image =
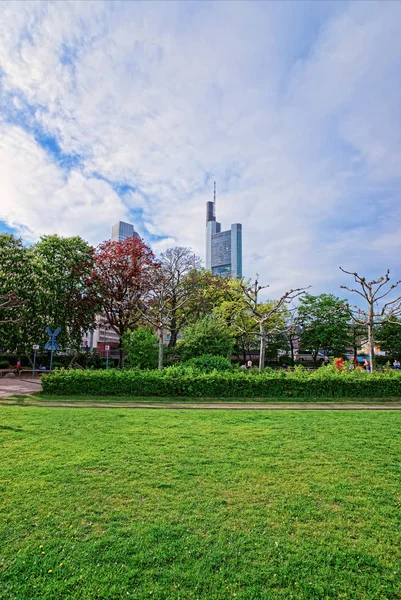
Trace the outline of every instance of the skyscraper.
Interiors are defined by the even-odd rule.
[[[122,241],[129,237],[139,238],[139,234],[134,230],[134,226],[131,224],[119,221],[119,222],[112,226],[111,241]]]
[[[232,224],[230,229],[226,231],[221,231],[221,223],[216,221],[216,189],[214,186],[214,202],[206,202],[206,268],[210,270],[214,273],[223,276],[242,277],[242,225],[238,223]]]

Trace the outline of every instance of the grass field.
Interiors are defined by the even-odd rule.
[[[0,406],[1,461],[0,466],[0,599],[147,599],[309,599],[401,599],[401,412],[362,412],[158,411],[113,409],[66,409]]]

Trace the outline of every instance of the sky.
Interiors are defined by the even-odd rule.
[[[294,287],[312,285],[312,293],[332,292],[341,296],[340,283],[350,283],[338,266],[372,277],[390,268],[393,276],[401,279],[401,76],[401,2],[288,2],[205,2],[107,2],[86,0],[81,2],[0,2],[0,232],[11,231],[30,243],[47,234],[80,235],[94,245],[110,237],[111,225],[120,220],[131,222],[157,254],[173,245],[188,246],[205,259],[205,202],[213,198],[213,180],[217,181],[217,216],[224,229],[237,222],[243,223],[243,272],[249,279],[257,274],[273,296]]]

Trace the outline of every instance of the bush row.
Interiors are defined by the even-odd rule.
[[[44,395],[64,395],[155,397],[174,396],[178,397],[263,398],[337,398],[342,397],[359,398],[401,397],[401,373],[394,371],[370,374],[356,371],[350,373],[346,371],[337,373],[329,367],[310,373],[300,369],[294,372],[278,371],[266,371],[261,374],[232,371],[202,373],[194,371],[186,372],[174,367],[170,367],[162,371],[119,370],[87,371],[61,370],[42,378]]]

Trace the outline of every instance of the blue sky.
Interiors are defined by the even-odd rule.
[[[259,272],[262,282],[270,283],[272,294],[300,285],[313,285],[314,292],[329,291],[340,293],[339,284],[345,281],[337,266],[376,276],[389,267],[401,279],[400,259],[401,99],[401,40],[399,33],[401,2],[100,2],[89,2],[1,2],[0,43],[0,231],[14,231],[30,243],[43,234],[80,235],[95,244],[109,237],[111,225],[119,219],[131,221],[157,253],[172,245],[187,245],[204,258],[205,202],[213,197],[213,179],[217,179],[217,211],[223,226],[242,221],[244,234],[244,273],[250,277]]]

